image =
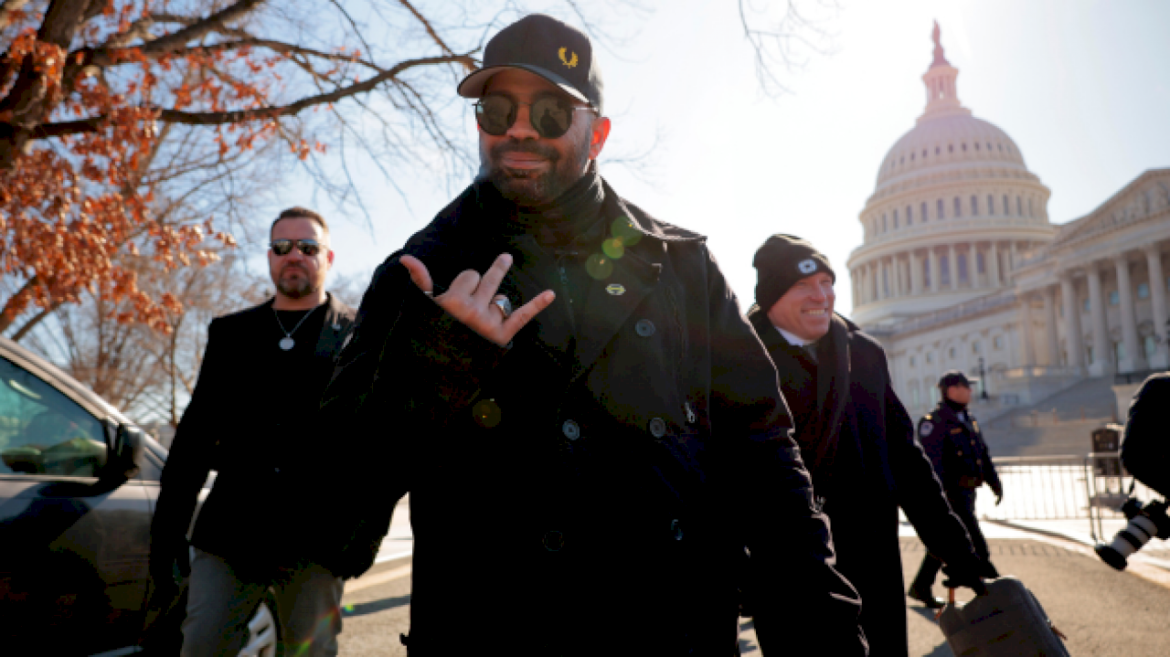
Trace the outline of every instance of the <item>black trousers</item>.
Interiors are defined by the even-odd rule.
[[[957,487],[946,491],[946,496],[953,510],[968,531],[976,553],[986,564],[986,572],[982,575],[989,578],[998,577],[998,573],[990,562],[989,549],[975,514],[976,489]],[[911,587],[924,591],[928,590],[932,587],[943,562],[932,553],[927,552]]]

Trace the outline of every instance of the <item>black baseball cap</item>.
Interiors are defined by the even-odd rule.
[[[457,87],[458,95],[469,98],[481,98],[488,79],[505,68],[518,68],[537,75],[556,85],[571,96],[589,104],[601,115],[603,108],[603,85],[601,73],[594,58],[591,42],[583,32],[550,16],[542,14],[531,14],[504,28],[488,42],[484,52],[483,67],[463,79]]]
[[[970,381],[963,372],[956,370],[952,370],[943,374],[939,381],[938,385],[940,389],[945,390],[952,386],[961,386],[970,387]]]

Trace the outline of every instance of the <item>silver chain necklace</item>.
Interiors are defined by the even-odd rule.
[[[299,328],[315,311],[319,306],[315,307],[306,313],[291,331],[286,331],[279,317],[277,309],[273,305],[274,314],[281,331],[285,333],[285,337],[279,341],[279,345],[282,350],[287,351],[291,350],[295,345],[295,340],[291,337]]]

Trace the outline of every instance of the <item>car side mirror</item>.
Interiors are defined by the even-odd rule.
[[[144,432],[139,427],[129,424],[121,424],[117,427],[113,444],[110,449],[106,465],[103,469],[103,478],[130,479],[138,473],[140,460],[144,449]]]

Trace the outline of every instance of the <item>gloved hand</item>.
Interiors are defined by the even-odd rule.
[[[941,583],[946,587],[951,588],[966,587],[972,589],[978,596],[987,594],[987,589],[980,575],[978,564],[969,562],[965,562],[961,564],[947,564],[943,566],[943,571],[947,578]]]
[[[996,506],[999,506],[1001,504],[1003,497],[1003,491],[1002,486],[993,486],[992,490],[996,497]]]

